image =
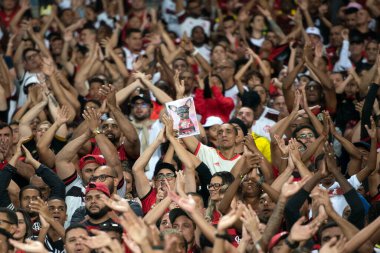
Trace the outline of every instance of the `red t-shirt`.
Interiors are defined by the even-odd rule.
[[[152,187],[148,194],[139,200],[141,200],[143,214],[146,215],[152,208],[156,203],[157,197],[157,191],[156,189]]]
[[[238,247],[239,245],[240,238],[238,234],[236,229],[232,228],[228,229],[227,230],[227,234],[232,238],[232,242],[231,243],[234,247]],[[212,223],[213,225],[217,225],[222,215],[218,212],[219,211],[214,210],[212,219]]]

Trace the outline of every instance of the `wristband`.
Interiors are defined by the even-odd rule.
[[[290,157],[288,156],[286,157],[281,157],[281,159],[286,160]]]
[[[220,239],[227,240],[228,242],[229,238],[229,235],[227,234],[221,234],[215,233],[215,237]]]
[[[291,243],[288,239],[289,238],[285,238],[285,242],[287,246],[291,249],[295,249],[299,246],[299,242],[295,242]]]

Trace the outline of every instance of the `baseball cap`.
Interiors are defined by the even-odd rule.
[[[366,149],[368,151],[370,151],[370,144],[366,142],[362,141],[357,142],[353,143],[354,146],[360,148],[360,147]]]
[[[173,224],[177,218],[181,216],[185,216],[190,219],[191,219],[185,211],[184,211],[180,208],[176,208],[172,209],[169,213],[169,218],[171,223]]]
[[[228,122],[232,124],[237,124],[241,129],[245,137],[248,133],[248,130],[246,125],[245,125],[243,121],[238,118],[233,118]]]
[[[152,103],[150,97],[144,94],[142,94],[134,96],[131,100],[131,103],[132,105],[136,103],[137,100],[141,99],[146,103],[152,105]]]
[[[279,241],[287,237],[288,233],[287,231],[283,231],[283,232],[278,233],[272,237],[269,243],[268,247],[268,251],[269,251],[275,246],[276,246]]]
[[[214,116],[210,116],[206,118],[206,121],[204,125],[202,126],[205,128],[211,127],[215,125],[220,125],[224,123],[222,119],[220,117]]]
[[[38,84],[40,83],[36,75],[32,75],[28,77],[27,77],[25,81],[24,87],[24,91],[26,95],[28,92],[27,90],[29,89],[27,88],[33,84]]]
[[[306,33],[311,35],[315,35],[321,38],[322,40],[322,38],[319,28],[315,27],[309,27],[306,29]]]
[[[85,192],[85,194],[93,190],[96,190],[102,192],[108,196],[109,198],[110,196],[110,192],[108,188],[105,183],[99,182],[90,182],[87,186]]]
[[[83,157],[79,160],[79,168],[82,170],[86,164],[95,163],[99,165],[99,166],[107,164],[106,163],[106,161],[104,157],[99,155],[95,155],[89,154]]]

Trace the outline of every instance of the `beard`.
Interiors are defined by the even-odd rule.
[[[97,212],[94,213],[92,212],[86,207],[86,212],[89,216],[90,217],[93,219],[99,219],[105,216],[110,210],[111,209],[107,206],[104,207]]]

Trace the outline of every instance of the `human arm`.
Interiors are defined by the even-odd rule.
[[[153,84],[146,76],[146,75],[140,72],[138,72],[133,75],[136,79],[137,79],[141,80],[142,84],[152,91],[156,98],[163,104],[173,101],[171,97],[165,92]]]
[[[91,137],[92,132],[91,134],[87,129],[87,131],[75,139],[67,143],[64,147],[56,156],[55,164],[57,175],[63,180],[67,179],[68,177],[73,175],[76,171],[74,164],[71,161],[74,159],[78,152],[81,148]]]
[[[46,97],[44,96],[42,101],[37,104],[27,111],[24,116],[20,119],[19,130],[20,134],[20,138],[25,137],[31,137],[32,135],[32,131],[30,125],[33,119],[37,117],[42,110],[44,109],[48,102]]]
[[[62,180],[49,168],[43,164],[42,164],[38,161],[34,159],[30,152],[23,145],[22,147],[23,151],[25,155],[25,162],[33,166],[37,175],[41,177],[44,182],[48,185],[51,190],[49,198],[50,197],[57,197],[61,199],[65,199],[65,186]]]
[[[124,147],[127,153],[130,158],[134,159],[138,157],[140,153],[140,141],[135,128],[129,120],[125,117],[123,112],[117,107],[116,96],[116,92],[115,88],[111,85],[107,86],[103,85],[101,91],[105,95],[107,96],[107,105],[114,117],[116,122],[117,122],[118,126],[126,139],[124,143]],[[122,175],[122,170],[120,164],[120,173],[119,178],[121,181]]]
[[[302,1],[298,1],[298,5],[304,16],[306,20],[307,26],[310,27],[314,27],[314,23],[310,14],[309,9],[308,11],[309,5],[308,0],[300,0]]]
[[[68,112],[66,108],[62,107],[59,112],[55,121],[53,125],[41,136],[36,145],[39,156],[40,161],[45,164],[49,167],[54,167],[55,163],[55,156],[54,152],[50,149],[50,146],[56,133],[60,129],[62,125],[66,124],[66,123],[68,119]],[[63,136],[59,136],[66,139],[67,130],[66,128],[66,134]]]
[[[305,184],[308,178],[304,178],[297,183],[292,182],[293,178],[294,177],[290,177],[286,183],[282,186],[280,196],[277,203],[275,208],[268,222],[264,232],[261,238],[258,243],[261,249],[265,252],[272,237],[280,227],[286,203],[288,199],[299,191]]]
[[[242,80],[243,77],[247,71],[251,66],[253,62],[253,56],[251,55],[249,55],[249,59],[246,64],[243,65],[237,72],[234,76],[234,79],[237,85],[239,92],[240,95],[243,95],[244,91],[244,86]]]
[[[376,124],[373,118],[371,116],[370,122],[371,120],[371,127],[370,129],[368,125],[365,125],[366,130],[369,136],[370,136],[371,142],[370,150],[366,167],[356,174],[357,179],[361,182],[364,182],[365,179],[369,177],[369,175],[376,170],[377,162],[377,131]]]
[[[136,161],[133,166],[132,170],[134,177],[137,194],[140,199],[144,197],[148,194],[151,189],[151,187],[149,183],[149,181],[145,174],[145,168],[156,149],[164,142],[164,133],[165,129],[162,129],[158,136],[154,141],[153,143],[149,145]]]
[[[286,104],[288,109],[288,111],[292,111],[293,108],[292,108],[294,100],[294,93],[292,89],[292,86],[299,72],[303,69],[304,65],[304,61],[300,61],[296,67],[291,71],[289,73],[284,79],[283,82],[282,90],[284,95]]]

